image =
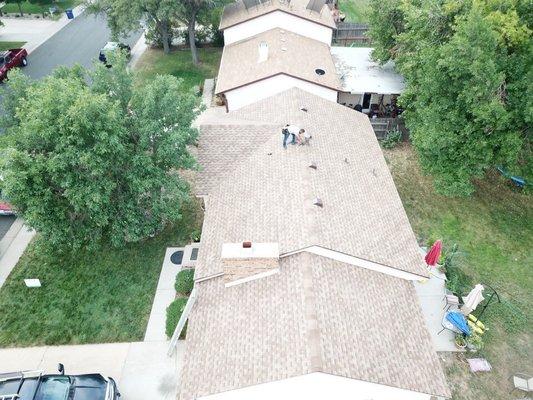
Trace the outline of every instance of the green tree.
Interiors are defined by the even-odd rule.
[[[135,0],[97,0],[87,3],[88,10],[94,13],[105,13],[108,18],[108,23],[115,37],[125,34],[140,27],[143,20],[149,27],[153,27],[157,33],[156,37],[160,40],[165,53],[169,54],[172,35],[172,29],[177,21],[187,25],[190,47],[194,65],[199,64],[198,53],[196,47],[196,22],[199,14],[205,11],[210,10],[223,3],[223,0]]]
[[[531,103],[532,50],[531,31],[528,27],[529,9],[522,0],[469,0],[458,2],[450,0],[405,0],[401,2],[385,2],[384,9],[389,11],[379,16],[376,4],[372,6],[372,35],[376,42],[374,57],[383,62],[394,58],[398,70],[404,75],[408,87],[399,100],[405,110],[404,116],[424,170],[432,174],[438,191],[448,195],[470,195],[474,189],[472,180],[483,176],[487,170],[501,164],[512,168],[521,160],[530,158],[530,139],[528,131],[533,115]],[[393,25],[403,27],[397,30]]]
[[[164,52],[168,54],[170,51],[170,47],[172,23],[176,15],[176,10],[180,5],[178,0],[149,0],[145,1],[137,0],[98,0],[86,2],[87,10],[93,13],[102,13],[107,16],[108,24],[115,39],[132,31],[140,29],[142,21],[155,28],[159,35]]]
[[[193,62],[195,65],[199,65],[199,60],[196,45],[196,23],[198,18],[201,13],[205,14],[207,12],[214,10],[223,3],[223,0],[179,0],[180,5],[176,10],[177,19],[187,26],[188,38],[190,48]]]
[[[182,205],[188,198],[188,186],[177,172],[182,169],[194,168],[196,164],[186,147],[195,141],[197,133],[190,125],[198,113],[198,100],[192,93],[184,92],[181,81],[171,76],[158,76],[146,86],[140,86],[126,69],[125,57],[113,61],[113,69],[96,64],[94,74],[79,68],[58,70],[54,75],[38,82],[32,82],[32,91],[15,98],[14,116],[5,120],[13,122],[7,127],[15,139],[3,169],[5,193],[27,224],[42,234],[52,246],[70,249],[86,246],[96,247],[103,241],[108,241],[117,246],[141,240],[157,233],[167,224],[180,219]],[[7,86],[22,79],[14,72]]]

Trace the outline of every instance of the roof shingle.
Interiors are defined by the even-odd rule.
[[[363,114],[295,88],[227,115],[233,121],[231,126],[218,125],[202,127],[198,152],[203,171],[198,178],[197,186],[202,194],[208,194],[202,237],[202,250],[196,272],[197,280],[223,272],[220,260],[221,243],[237,243],[244,240],[279,243],[282,254],[313,246],[319,246],[421,276],[428,276],[413,233],[388,168],[367,117]],[[295,124],[312,134],[310,146],[289,146],[286,151],[282,146],[281,127],[286,123]],[[236,118],[270,122],[270,125],[233,125]],[[311,204],[317,196],[325,203],[322,209]],[[312,160],[318,164],[316,170],[307,167]]]
[[[198,298],[189,320],[180,399],[187,400],[215,393],[288,378],[313,372],[321,372],[435,395],[450,396],[443,373],[425,326],[412,283],[404,280],[307,253],[299,253],[282,259],[278,274],[229,288],[224,287],[223,278],[216,278],[197,284]]]
[[[240,0],[225,6],[219,27],[220,31],[230,27],[278,10],[285,12],[330,28],[335,29],[336,25],[334,21],[329,7],[325,5],[322,9],[320,13],[306,9],[309,0],[293,0],[289,1],[272,0],[251,8],[246,9],[242,0]]]
[[[225,46],[222,57],[216,87],[216,93],[222,93],[275,75],[284,74],[339,91],[340,84],[329,46],[321,42],[281,29],[273,29],[247,39]],[[268,47],[268,58],[262,62],[258,62],[258,51],[260,43],[266,43]],[[319,75],[314,71],[318,68],[324,70],[325,75]]]

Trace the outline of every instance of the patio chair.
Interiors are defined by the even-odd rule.
[[[533,377],[530,376],[525,374],[519,373],[517,373],[512,376],[511,376],[514,387],[511,391],[510,393],[514,392],[517,389],[524,391],[528,393],[533,391]]]
[[[447,311],[451,308],[449,307],[455,306],[457,309],[459,305],[459,298],[456,296],[452,294],[445,294],[443,300],[445,300],[445,305],[443,309],[444,309]],[[445,291],[446,293],[446,288]]]

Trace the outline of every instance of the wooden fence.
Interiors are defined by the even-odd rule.
[[[342,46],[363,45],[370,45],[371,41],[369,37],[367,36],[367,32],[369,29],[368,25],[364,24],[345,22],[337,22],[337,28],[334,32],[333,39],[334,44]]]
[[[396,118],[370,118],[371,124],[378,139],[383,139],[387,136],[387,132],[390,130],[397,129],[401,131],[403,140],[409,139],[409,132],[405,126],[403,119],[398,117]]]

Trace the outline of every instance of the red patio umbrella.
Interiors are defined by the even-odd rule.
[[[430,266],[435,266],[439,259],[441,254],[442,248],[442,244],[441,240],[437,240],[433,245],[426,255],[425,258],[426,264]]]

